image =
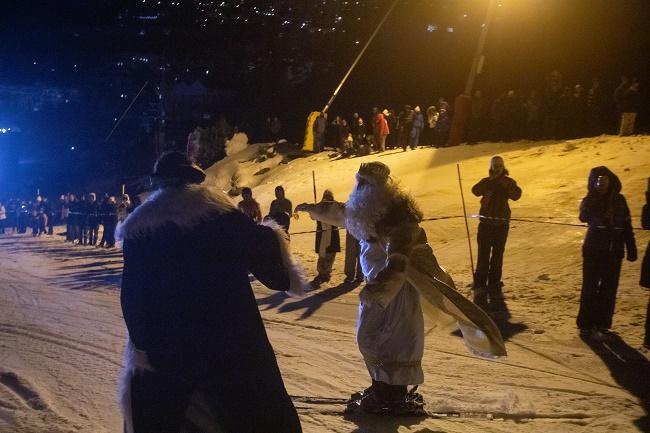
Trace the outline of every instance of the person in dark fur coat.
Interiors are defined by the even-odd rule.
[[[286,390],[249,282],[249,272],[270,289],[299,294],[306,285],[288,250],[286,234],[277,224],[258,225],[238,210],[222,192],[200,185],[206,174],[179,151],[162,154],[155,166],[151,179],[159,188],[118,226],[117,235],[123,242],[124,267],[122,282],[121,305],[129,336],[121,396],[126,433],[218,432],[223,433],[298,433],[302,431],[297,413]]]
[[[477,237],[478,249],[477,265],[473,281],[474,301],[478,306],[496,306],[503,302],[502,284],[501,280],[502,274],[503,256],[508,235],[511,212],[508,204],[509,200],[518,200],[521,196],[522,190],[510,176],[501,156],[494,156],[491,160],[489,172],[489,176],[480,180],[472,189],[473,195],[481,197],[480,218]]]
[[[624,196],[620,193],[622,186],[618,177],[605,166],[598,166],[590,171],[588,179],[588,194],[582,201],[580,207],[580,220],[588,224],[588,227],[583,246],[583,279],[577,323],[582,335],[588,336],[598,332],[606,332],[611,328],[622,261],[627,249],[627,259],[632,262],[637,260],[637,250],[631,223],[631,216]]]

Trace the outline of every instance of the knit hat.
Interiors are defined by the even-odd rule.
[[[151,175],[152,181],[167,184],[173,183],[178,184],[199,184],[204,181],[206,174],[199,166],[191,162],[187,155],[181,152],[175,151],[170,151],[162,154],[156,162]]]
[[[362,163],[358,171],[358,175],[374,179],[379,183],[383,184],[387,181],[390,174],[390,170],[388,166],[378,161],[373,161],[375,162]]]

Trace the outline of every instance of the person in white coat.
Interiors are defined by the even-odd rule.
[[[345,227],[360,243],[361,264],[366,283],[361,291],[357,331],[357,341],[373,384],[364,391],[352,394],[347,409],[384,414],[421,414],[423,403],[422,396],[407,389],[407,385],[419,385],[425,381],[421,363],[424,350],[424,324],[422,310],[438,317],[441,311],[456,319],[470,351],[483,357],[497,357],[506,355],[504,343],[497,327],[483,311],[457,292],[452,279],[438,264],[427,242],[424,230],[420,228],[422,214],[411,196],[400,188],[390,176],[390,169],[382,162],[363,163],[356,175],[356,185],[346,204],[333,201],[298,205],[295,210],[308,212],[312,218],[340,227]]]

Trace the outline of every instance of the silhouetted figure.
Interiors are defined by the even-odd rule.
[[[494,156],[491,160],[489,172],[489,176],[480,180],[472,189],[473,195],[481,197],[480,218],[477,237],[478,247],[477,265],[473,281],[474,301],[477,305],[486,307],[488,303],[502,303],[503,299],[501,276],[502,272],[503,256],[507,239],[511,212],[507,200],[519,200],[523,191],[509,175],[503,160],[500,156]]]
[[[650,241],[647,246],[642,264],[641,271],[640,285],[646,288],[650,288]],[[646,203],[643,207],[641,221],[643,229],[650,230],[650,177],[648,180],[648,188],[646,192]],[[646,315],[644,344],[646,348],[650,349],[650,301],[649,299]]]

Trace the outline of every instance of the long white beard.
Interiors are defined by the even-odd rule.
[[[352,236],[359,240],[367,240],[378,237],[376,230],[376,224],[383,216],[387,211],[393,195],[388,188],[384,186],[370,185],[365,185],[361,187],[356,186],[350,195],[346,204],[345,214],[346,222],[346,227]]]

